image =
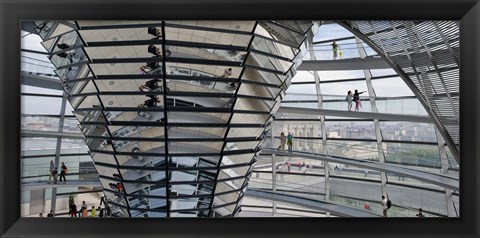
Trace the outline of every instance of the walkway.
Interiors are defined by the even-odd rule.
[[[370,112],[354,111],[342,110],[320,109],[310,108],[290,107],[282,106],[278,109],[277,113],[289,113],[307,115],[322,115],[331,116],[348,117],[368,119],[378,119],[384,121],[402,121],[422,123],[432,123],[432,119],[428,116],[412,115],[399,114],[381,113]]]
[[[40,181],[21,183],[21,190],[36,190],[50,188],[57,188],[78,187],[103,187],[98,179],[96,180],[67,180],[67,183],[64,184],[60,183],[55,184],[53,183],[49,184],[48,181]]]
[[[433,184],[456,191],[460,191],[459,186],[459,179],[443,175],[430,173],[416,170],[396,165],[374,161],[360,160],[319,154],[302,152],[294,151],[293,153],[283,152],[276,149],[268,148],[264,148],[261,153],[263,155],[268,155],[275,154],[279,156],[284,156],[299,157],[330,162],[351,165],[357,167],[364,168],[389,173],[414,179],[428,183]]]
[[[246,196],[255,197],[261,199],[266,199],[291,204],[322,211],[329,212],[333,215],[343,217],[379,217],[378,215],[360,210],[352,208],[334,204],[318,200],[295,196],[279,193],[269,191],[265,191],[254,189],[247,189],[245,193]]]
[[[327,71],[334,70],[353,70],[376,69],[386,69],[391,67],[385,60],[380,57],[368,57],[364,59],[358,58],[345,59],[333,60],[303,60],[299,67],[298,66],[297,71],[320,71],[329,70]]]

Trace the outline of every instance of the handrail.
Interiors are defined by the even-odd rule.
[[[300,191],[308,192],[312,192],[316,195],[326,195],[320,191],[324,191],[325,187],[320,187],[316,186],[306,185],[303,183],[286,182],[281,180],[276,180],[277,192],[282,191],[287,193],[294,192],[302,192]],[[342,192],[342,195],[334,194],[329,194],[335,196],[352,200],[352,201],[356,201],[359,205],[363,206],[365,201],[369,202],[369,205],[372,209],[372,205],[376,213],[381,215],[383,211],[383,208],[380,202],[373,201],[364,199],[353,199],[359,195],[357,194],[346,192]],[[404,211],[399,211],[389,210],[390,215],[392,212],[398,216],[412,216],[418,211],[415,209],[410,207],[402,206],[397,205],[399,204],[394,204],[394,207],[398,209],[404,209]],[[249,189],[257,184],[261,184],[272,185],[272,179],[256,178],[250,180]],[[440,216],[440,214],[436,214],[428,212],[424,212],[432,216]],[[292,189],[291,192],[284,189]],[[302,187],[295,187],[296,184]],[[358,207],[352,206],[355,208],[360,208]],[[255,181],[259,179],[261,181]],[[328,202],[332,202],[330,199]],[[340,205],[345,205],[344,203]],[[309,197],[305,195],[303,196]]]
[[[423,161],[427,163],[427,164],[423,164],[415,163],[417,164],[406,163],[406,165],[414,165],[418,168],[420,164],[423,167],[428,167],[427,165],[429,163],[433,165],[429,168],[441,168],[442,165],[446,165],[450,167],[452,166],[449,162],[445,163],[438,157],[430,157],[424,155],[425,159],[415,155],[417,154],[404,150],[397,150],[394,152],[390,152],[383,150],[384,155],[393,155],[396,159],[397,153],[401,155],[403,160],[408,159],[413,159],[417,161]],[[327,141],[327,148],[330,146],[335,146],[348,149],[349,150],[353,149],[360,153],[354,153],[357,155],[361,153],[367,153],[378,152],[378,147],[369,147],[361,145],[356,145],[344,143],[340,143],[332,141]],[[313,140],[295,139],[294,137],[293,142],[297,141],[311,143],[319,145],[320,148],[323,148],[323,144],[321,141],[317,142]],[[342,156],[344,156],[343,151],[337,149],[333,151],[329,149],[329,154],[333,155],[332,153],[338,152],[342,152]],[[439,160],[436,162],[426,159],[425,158],[435,158]],[[401,162],[394,164],[402,164]],[[270,142],[268,139],[266,142]],[[390,163],[390,161],[385,161]]]

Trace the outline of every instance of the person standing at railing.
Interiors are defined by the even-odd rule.
[[[63,179],[63,184],[67,183],[66,182],[66,176],[65,178],[67,171],[68,173],[68,170],[64,163],[65,162],[61,162],[60,175],[60,180],[58,181],[62,182],[62,177]]]
[[[47,217],[54,217],[55,216],[53,210],[51,210],[47,215]]]
[[[364,207],[365,210],[370,210],[370,208],[368,202],[365,202]]]
[[[354,100],[356,105],[355,110],[355,111],[359,111],[359,108],[363,107],[361,105],[361,101],[359,95],[364,93],[367,91],[358,92],[357,88],[356,90],[355,88],[355,92],[353,96],[353,100]]]
[[[420,218],[421,218],[425,217],[422,212],[422,208],[419,208],[418,210],[418,214],[415,215]]]
[[[87,218],[88,216],[88,212],[87,208],[82,208],[82,213],[81,213],[83,218]]]
[[[96,215],[96,210],[95,206],[92,206],[91,215],[91,216],[93,219]]]
[[[73,217],[77,217],[77,205],[76,207],[75,203],[71,203],[70,208],[70,216]]]
[[[55,168],[55,165],[52,159],[50,162],[49,172],[49,176],[48,183],[51,183],[51,179],[53,176],[53,172]]]
[[[336,60],[338,52],[338,51],[340,48],[341,47],[337,44],[336,43],[334,40],[332,44],[331,43],[332,47],[333,55],[333,60]]]
[[[349,90],[347,93],[346,102],[347,100],[348,106],[348,111],[351,111],[352,107],[353,95],[351,91]]]
[[[287,137],[287,141],[288,151],[290,153],[292,153],[293,135],[289,132]]]
[[[383,209],[383,216],[386,217],[387,217],[387,208],[388,210],[387,202],[388,202],[387,198],[384,197],[386,196],[382,196],[382,200],[381,202]]]
[[[279,139],[280,139],[280,146],[278,147],[279,151],[281,148],[283,153],[285,151],[286,137],[284,133],[285,132],[281,132]]]

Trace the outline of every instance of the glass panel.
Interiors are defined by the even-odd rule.
[[[21,114],[28,114],[49,115],[60,115],[62,98],[47,97],[33,96],[21,96]]]
[[[273,107],[273,103],[271,101],[242,98],[237,98],[234,110],[249,110],[263,112],[270,112],[271,108]]]
[[[233,96],[235,88],[232,84],[232,82],[228,82],[200,80],[195,80],[195,78],[191,78],[194,79],[189,81],[181,80],[167,80],[167,90],[171,91],[190,92],[213,93],[231,93],[225,96]],[[222,99],[227,100],[227,97]],[[219,99],[221,98],[216,98]],[[213,99],[208,99],[211,100]]]
[[[369,122],[357,122],[327,121],[325,123],[325,127],[327,138],[341,138],[362,139],[376,139],[374,126],[373,121]],[[299,137],[308,136],[307,134],[303,135],[305,131],[299,130]]]
[[[226,145],[225,151],[229,151],[242,150],[254,149],[259,145],[260,141],[252,141],[250,142],[228,142]]]
[[[264,83],[267,83],[279,86],[280,85],[286,80],[287,76],[275,74],[250,68],[245,68],[244,73],[242,76],[242,79],[247,80]]]
[[[117,165],[117,162],[113,156],[113,155],[106,154],[94,152],[91,152],[92,159],[96,162],[100,162],[109,164],[113,165]]]
[[[202,153],[218,153],[222,150],[223,144],[223,142],[211,142],[206,141],[202,142],[169,142],[169,153],[187,153],[197,151],[195,152]],[[188,150],[184,149],[188,148]]]
[[[230,128],[229,135],[228,133],[228,138],[243,137],[258,137],[263,133],[265,129],[263,128]]]
[[[249,65],[257,66],[263,68],[279,71],[283,73],[287,72],[293,64],[293,63],[286,61],[269,57],[262,55],[254,53],[250,53],[248,58],[247,59],[246,64]]]
[[[295,85],[290,85],[286,91],[287,95],[292,95],[295,93],[299,93],[312,94],[309,98],[310,100],[314,100],[314,102],[317,102],[316,95],[312,95],[318,93],[314,84],[307,84],[297,85],[293,84]],[[284,100],[288,100],[287,98]]]
[[[236,164],[244,164],[248,163],[252,160],[255,155],[254,153],[245,153],[247,154],[233,155],[227,155],[223,156],[222,162],[222,166],[224,166]]]
[[[58,68],[59,67],[66,66],[72,64],[78,63],[84,61],[86,61],[86,56],[84,51],[81,47],[76,49],[70,50],[52,55],[50,59],[53,64]]]
[[[91,30],[80,30],[79,32],[83,39],[87,42],[100,42],[123,41],[130,40],[128,41],[139,40],[150,40],[154,39],[154,36],[148,33],[148,27],[144,27],[140,28],[136,27],[137,28],[123,28],[113,29]],[[158,30],[160,28],[157,26]],[[159,23],[161,22],[156,22]]]
[[[382,133],[383,139],[388,140],[412,141],[437,142],[437,140],[435,132],[435,128],[433,124],[422,123],[400,122],[380,122],[380,126]]]
[[[269,118],[270,120],[270,115],[254,114],[248,114],[234,113],[231,122],[233,124],[239,123],[246,124],[264,124]]]
[[[420,145],[401,143],[383,143],[384,148],[386,152],[385,157],[385,161],[392,163],[397,163],[405,165],[421,166],[424,167],[441,168],[441,162],[439,156],[438,145]],[[435,171],[438,172],[438,170]]]
[[[97,95],[94,95],[92,96],[76,97],[71,100],[72,106],[76,109],[91,109],[101,107],[101,104],[99,100],[98,99]]]
[[[223,174],[224,173],[230,175],[232,177],[236,177],[245,176],[250,169],[250,166],[242,166],[244,167],[240,167],[228,169],[223,169],[221,170]]]
[[[400,77],[394,77],[392,78],[380,79],[372,80],[372,84],[375,90],[376,96],[379,97],[383,96],[384,97],[410,96],[414,96],[413,92],[410,89],[404,82]]]
[[[201,112],[203,113],[197,112],[168,112],[168,122],[171,123],[216,123],[223,124],[227,123],[230,117],[230,113],[207,113]],[[179,136],[175,136],[173,137],[177,137]]]
[[[378,155],[377,142],[353,141],[327,141],[327,146],[328,154],[331,155],[355,159],[372,160],[379,161]],[[295,139],[294,141],[294,148],[295,146]],[[320,140],[317,145],[321,143]]]
[[[247,53],[245,51],[225,50],[218,49],[200,48],[187,47],[173,46],[168,46],[166,49],[166,56],[175,57],[191,59],[197,59],[201,58],[211,60],[225,61],[238,62],[242,62],[245,58]],[[167,51],[170,51],[170,55]]]
[[[214,65],[189,64],[179,63],[175,63],[167,62],[167,75],[195,76],[204,77],[219,77],[238,78],[243,68],[239,67],[220,66]],[[232,68],[231,72],[226,73],[225,71],[229,69]]]
[[[218,29],[232,30],[239,31],[251,32],[252,31],[254,26],[255,26],[255,21],[187,21],[189,20],[185,21],[181,20],[183,21],[169,21],[165,23],[168,24],[176,24],[190,26],[194,26],[211,28]]]
[[[250,84],[246,83],[242,83],[240,88],[238,92],[238,95],[246,95],[251,96],[264,97],[272,99],[276,97],[280,93],[280,89],[278,88],[267,87],[262,85]],[[294,85],[293,85],[289,87],[296,86]]]
[[[122,63],[100,64],[90,64],[91,69],[97,76],[108,75],[117,75],[138,74],[142,75],[145,74],[155,74],[160,75],[157,77],[161,77],[162,70],[160,64],[153,61],[148,63]]]
[[[223,137],[225,133],[226,129],[225,127],[171,127],[169,132],[169,136],[170,138],[170,134],[175,137],[173,138],[182,138],[184,134],[185,135],[187,134],[191,136],[191,138],[214,138]]]
[[[159,108],[163,107],[163,97],[154,93],[151,95],[156,97],[154,98],[147,95],[107,95],[109,96],[100,95],[100,99],[101,99],[105,107],[124,107],[128,108],[137,107],[159,107]]]
[[[255,37],[252,43],[251,48],[264,52],[291,59],[293,59],[298,52],[299,50],[292,47],[277,43],[263,38],[257,37]]]
[[[121,155],[117,155],[116,157],[120,165],[128,166],[149,167],[165,167],[165,157],[163,156],[153,156],[135,155],[131,156]],[[139,167],[138,171],[142,169],[140,168]]]

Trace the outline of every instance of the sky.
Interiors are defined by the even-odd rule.
[[[22,113],[31,114],[58,114],[61,99],[57,98],[46,98],[22,96]],[[377,96],[387,97],[404,96],[412,96],[413,94],[400,77],[396,77],[386,79],[372,80],[375,92]],[[321,84],[321,93],[325,95],[346,95],[346,91],[357,89],[360,91],[367,91],[367,86],[365,81],[353,81],[355,82],[332,83]],[[321,41],[353,36],[353,34],[337,24],[327,24],[320,27],[317,34],[314,37],[314,41]],[[320,82],[338,79],[360,78],[365,76],[363,70],[352,70],[350,71],[318,71]],[[34,34],[29,34],[22,31],[21,36],[26,36],[21,38],[22,48],[45,52],[45,48],[41,45],[41,40],[39,36]],[[359,57],[357,46],[354,39],[336,42],[340,45],[343,54],[343,58],[354,58]],[[317,60],[330,60],[332,56],[330,42],[313,47]],[[317,89],[312,85],[291,85],[286,93],[294,93],[315,94]],[[22,92],[52,94],[61,95],[62,92],[58,91],[26,86],[22,86]],[[292,82],[314,81],[313,72],[302,71],[298,71]],[[41,68],[42,72],[48,72],[54,74],[52,66],[49,63],[35,62],[39,65],[32,65],[22,64],[22,68],[29,70],[28,67]],[[34,61],[25,57],[39,58],[43,61],[49,61],[45,56],[40,56],[23,52],[22,62],[32,62]],[[373,76],[388,75],[395,74],[392,69],[371,70]],[[367,55],[373,55],[376,53],[363,43],[366,49]],[[68,105],[67,114],[71,114],[72,108]],[[304,59],[309,59],[310,54],[306,52]],[[366,92],[365,96],[369,96]]]

